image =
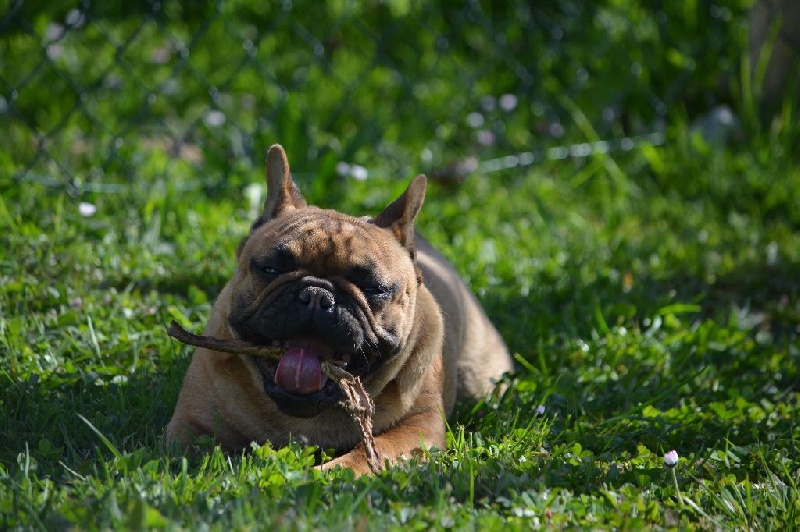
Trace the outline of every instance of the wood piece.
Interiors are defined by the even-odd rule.
[[[373,400],[366,391],[358,376],[353,376],[344,370],[331,364],[323,363],[322,372],[337,383],[343,391],[346,397],[340,404],[358,424],[361,431],[361,435],[368,466],[372,472],[376,474],[382,470],[382,462],[378,453],[373,433],[373,418],[375,409]]]
[[[172,321],[168,331],[168,335],[185,344],[209,349],[213,351],[255,356],[268,358],[279,361],[284,352],[284,348],[269,346],[260,346],[242,341],[230,339],[220,339],[209,336],[196,335],[187,331],[175,321]]]
[[[339,405],[358,423],[368,465],[373,474],[382,471],[382,462],[378,453],[373,433],[374,402],[364,388],[359,377],[351,374],[337,365],[325,361],[321,363],[321,372],[338,384],[344,393],[345,399]],[[221,339],[209,336],[196,335],[187,331],[176,322],[172,321],[168,330],[168,335],[185,344],[208,349],[212,351],[263,357],[279,361],[284,352],[283,347],[261,346],[238,340],[228,339]]]

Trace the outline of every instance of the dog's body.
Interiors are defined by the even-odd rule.
[[[216,301],[204,334],[220,338],[237,338],[264,345],[281,344],[287,351],[277,366],[252,357],[197,349],[185,378],[173,418],[167,428],[167,440],[188,447],[196,435],[212,435],[225,449],[238,450],[254,441],[282,447],[292,439],[335,451],[340,456],[322,467],[341,465],[365,474],[368,470],[358,431],[349,415],[336,406],[340,391],[319,372],[321,361],[345,361],[347,370],[360,378],[375,403],[374,432],[380,458],[392,460],[409,455],[421,445],[445,447],[444,415],[450,412],[457,397],[482,398],[502,374],[513,370],[507,348],[474,297],[447,261],[422,239],[414,236],[413,222],[424,200],[425,177],[416,177],[406,192],[373,220],[307,206],[290,177],[286,155],[279,145],[270,150],[267,163],[268,194],[265,210],[237,251],[238,269]]]

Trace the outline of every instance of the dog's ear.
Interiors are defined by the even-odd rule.
[[[282,146],[277,144],[270,148],[267,156],[266,165],[267,196],[265,202],[264,211],[259,219],[262,223],[274,218],[287,211],[304,208],[308,205],[291,177],[287,156]]]
[[[372,222],[376,225],[383,228],[391,229],[398,241],[410,251],[413,259],[415,255],[414,248],[414,221],[422,206],[425,196],[427,181],[424,175],[420,174],[413,179],[404,193],[384,209]]]

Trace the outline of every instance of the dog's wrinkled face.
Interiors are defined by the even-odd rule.
[[[365,377],[380,370],[387,361],[402,351],[412,327],[417,288],[421,280],[413,258],[413,218],[421,205],[425,182],[416,187],[416,197],[408,191],[373,220],[307,206],[291,180],[283,151],[275,155],[271,150],[267,165],[269,190],[264,215],[257,220],[250,235],[238,249],[238,268],[234,281],[237,287],[227,317],[229,328],[234,336],[258,345],[280,345],[286,350],[278,363],[261,358],[249,360],[263,380],[264,390],[284,413],[298,417],[310,417],[337,403],[341,393],[340,388],[321,373],[321,362],[335,362],[354,375]]]
[[[327,360],[346,364],[345,369],[355,375],[366,375],[401,349],[413,317],[413,303],[417,285],[416,272],[409,253],[399,244],[386,237],[386,230],[364,220],[312,207],[292,212],[255,230],[243,247],[239,260],[240,289],[232,304],[228,320],[231,330],[240,338],[259,345],[282,345],[287,351],[278,364],[258,358],[257,364],[263,378],[265,390],[285,413],[297,416],[317,415],[322,407],[336,403],[341,389],[321,374],[320,363]]]

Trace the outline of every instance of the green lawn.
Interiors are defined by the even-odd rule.
[[[496,526],[564,525],[637,527],[642,525],[768,528],[800,519],[797,464],[800,300],[799,171],[781,145],[757,139],[737,148],[713,150],[692,142],[686,128],[675,126],[665,147],[643,149],[615,159],[599,155],[582,165],[567,161],[546,163],[528,171],[473,176],[455,189],[433,185],[418,225],[455,263],[477,292],[517,355],[518,370],[507,393],[485,404],[461,408],[451,420],[450,448],[371,478],[354,479],[346,470],[325,475],[314,471],[311,449],[260,449],[246,456],[226,456],[217,451],[191,459],[166,454],[159,442],[191,353],[167,337],[164,326],[174,318],[200,330],[216,291],[231,271],[237,238],[248,230],[248,207],[241,188],[214,199],[197,190],[176,195],[155,187],[124,195],[97,195],[95,215],[82,217],[77,199],[35,185],[5,189],[0,332],[2,351],[0,441],[0,510],[4,527],[91,528],[164,525],[257,528]],[[401,190],[404,181],[377,178],[343,183],[347,194],[336,206],[363,214]],[[681,459],[673,471],[664,467],[662,455],[675,448]],[[608,165],[615,165],[627,178],[620,183],[608,180]]]
[[[213,11],[208,27],[181,19],[165,30],[152,19],[138,29],[134,18],[105,19],[63,39],[61,55],[37,68],[39,43],[26,33],[0,33],[0,81],[21,93],[0,116],[6,138],[0,152],[0,414],[0,529],[419,529],[642,528],[779,529],[800,527],[800,161],[797,105],[787,104],[774,120],[758,121],[745,83],[734,81],[743,40],[743,5],[722,16],[669,24],[627,2],[607,1],[579,16],[547,7],[547,23],[585,37],[560,41],[534,31],[528,42],[514,30],[513,16],[436,18],[431,7],[418,34],[407,32],[419,22],[398,11],[379,39],[366,31],[384,12],[328,13],[343,40],[333,76],[320,59],[302,79],[291,79],[293,61],[305,62],[311,48],[272,54],[283,31],[322,31],[307,19],[276,18],[253,63],[239,67],[223,52],[243,49],[237,35],[252,31]],[[240,456],[213,449],[192,458],[169,453],[160,443],[192,351],[166,336],[171,319],[200,331],[218,291],[233,271],[235,245],[248,231],[263,179],[260,157],[270,143],[285,143],[298,181],[310,201],[360,215],[376,212],[403,189],[414,173],[474,152],[482,160],[523,151],[647,131],[654,92],[674,95],[656,115],[667,122],[664,143],[489,172],[485,165],[457,185],[432,182],[417,228],[450,258],[480,298],[517,358],[507,392],[478,405],[460,405],[449,421],[448,447],[370,478],[314,471],[314,449],[262,447]],[[495,81],[511,92],[506,61],[520,46],[543,47],[535,84],[520,89],[519,114],[487,114],[488,128],[504,137],[491,147],[478,147],[464,124],[468,94],[485,95]],[[731,102],[743,128],[729,143],[707,144],[689,124],[714,98]],[[220,97],[228,122],[216,129],[202,120],[209,92],[200,77],[238,96],[252,90],[258,103],[253,111]],[[189,65],[135,63],[176,38],[190,41]],[[508,38],[482,72],[465,71],[474,50],[486,46],[485,21]],[[466,39],[452,42],[451,54],[415,56],[416,45],[433,49],[429,36],[456,20]],[[172,75],[179,88],[146,107],[148,75],[160,86]],[[602,125],[603,102],[619,97],[631,114]],[[120,85],[90,84],[109,60],[119,62]],[[534,119],[562,121],[567,133],[559,140],[530,127]],[[644,90],[628,79],[632,57],[611,61],[622,52],[642,56]],[[370,167],[365,180],[336,176],[338,160]],[[406,61],[424,69],[398,85],[391,73]],[[583,63],[590,65],[594,87],[565,78]],[[75,112],[69,91],[75,83],[94,89]],[[722,95],[711,67],[720,67],[734,88]],[[120,57],[108,40],[131,37],[130,51]],[[692,11],[693,1],[667,6],[667,18]],[[360,61],[358,53],[376,54],[377,43],[387,44],[379,59]],[[205,156],[173,152],[176,139]],[[674,449],[680,457],[674,469],[665,466],[664,455]],[[44,35],[48,17],[33,18],[32,28]],[[31,124],[53,135],[34,143]],[[43,147],[52,158],[29,159]],[[739,36],[729,47],[725,30]]]

